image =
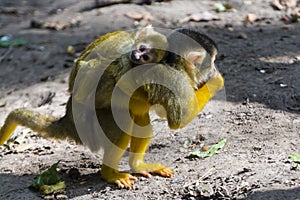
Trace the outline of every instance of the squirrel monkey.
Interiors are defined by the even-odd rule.
[[[75,61],[75,65],[70,75],[69,84],[69,89],[71,96],[68,102],[65,116],[60,119],[35,112],[22,109],[16,109],[9,114],[0,132],[0,146],[8,139],[18,125],[30,128],[44,137],[51,137],[61,139],[72,139],[79,143],[87,145],[91,150],[97,151],[101,146],[104,150],[103,163],[101,169],[101,176],[110,183],[115,183],[121,188],[133,189],[133,185],[137,178],[128,173],[118,172],[118,164],[129,144],[129,165],[136,172],[148,177],[152,174],[156,174],[166,177],[173,177],[173,171],[159,163],[149,164],[144,162],[145,153],[152,138],[152,130],[149,113],[152,105],[159,104],[164,108],[169,127],[175,129],[183,127],[196,117],[207,102],[223,85],[223,78],[214,65],[217,50],[213,41],[206,36],[188,29],[179,29],[172,32],[167,38],[150,27],[146,27],[132,34],[121,31],[107,34],[99,38],[90,44]],[[104,135],[97,134],[93,118],[89,111],[90,109],[94,113],[98,123],[103,131]],[[102,75],[98,83],[92,81],[100,74]],[[120,120],[124,127],[120,127],[115,113]],[[181,36],[187,39],[182,41],[178,40]],[[118,98],[113,98],[115,90]],[[124,100],[128,98],[128,105]],[[77,126],[78,122],[83,126]]]

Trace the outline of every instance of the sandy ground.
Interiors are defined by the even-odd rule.
[[[37,137],[35,132],[20,127],[16,132],[17,142],[0,148],[0,199],[6,200],[19,199],[133,199],[212,199],[294,200],[300,199],[300,168],[288,158],[291,153],[300,153],[300,78],[300,24],[280,20],[289,12],[284,10],[275,11],[268,0],[229,1],[237,11],[216,13],[213,9],[214,1],[205,0],[199,1],[174,1],[141,6],[133,4],[118,4],[100,8],[93,8],[88,6],[91,1],[67,0],[22,1],[4,0],[0,3],[0,35],[12,35],[16,38],[26,38],[29,42],[25,46],[13,48],[9,55],[0,64],[0,124],[3,123],[8,113],[15,108],[24,107],[56,116],[63,116],[65,109],[65,103],[68,99],[67,84],[68,76],[76,55],[68,55],[66,50],[68,45],[73,45],[78,53],[90,42],[98,36],[110,31],[134,29],[137,22],[132,17],[141,17],[140,24],[150,23],[161,28],[192,27],[212,37],[218,45],[219,53],[216,63],[225,79],[225,88],[213,99],[193,122],[183,129],[174,131],[169,130],[165,121],[153,119],[155,136],[147,155],[147,161],[160,162],[174,169],[175,178],[169,179],[156,176],[148,179],[139,176],[136,184],[136,190],[128,191],[107,183],[100,178],[101,154],[93,154],[86,148],[67,141],[56,141]],[[32,180],[60,159],[59,173],[67,185],[65,191],[53,195],[43,196],[27,188]],[[206,159],[188,158],[189,152],[201,148],[201,145],[211,145],[223,139],[227,138],[227,144],[218,154]],[[214,16],[207,21],[190,21],[192,14],[208,12]],[[256,14],[257,19],[251,23],[245,23],[245,16],[250,13]],[[120,165],[120,169],[129,170],[126,154]],[[8,48],[0,48],[0,55],[4,55]]]

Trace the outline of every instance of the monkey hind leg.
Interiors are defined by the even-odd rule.
[[[79,137],[78,139],[77,133],[70,132],[70,127],[68,130],[68,126],[64,126],[64,120],[60,120],[52,116],[40,114],[40,113],[23,109],[16,109],[11,112],[6,119],[4,124],[0,131],[0,145],[4,144],[9,138],[15,130],[18,125],[23,126],[31,129],[36,132],[38,132],[41,136],[46,138],[49,137],[60,139],[64,139],[68,137],[75,140],[75,141],[79,142]]]

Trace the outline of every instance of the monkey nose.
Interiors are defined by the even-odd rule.
[[[132,53],[131,57],[135,60],[140,60],[144,53],[142,52],[136,51],[138,50],[133,50]]]

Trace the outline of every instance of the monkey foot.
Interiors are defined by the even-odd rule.
[[[102,165],[101,174],[102,178],[104,178],[107,182],[117,184],[118,187],[124,189],[122,188],[130,190],[134,189],[134,181],[138,180],[137,179],[136,177],[128,173],[122,173],[109,167],[105,166],[103,167]]]
[[[136,172],[144,176],[145,177],[150,178],[151,176],[151,174],[156,175],[158,175],[169,178],[173,178],[174,176],[174,174],[172,170],[167,167],[160,164],[156,164],[157,163],[153,164],[144,164],[140,166],[135,169]]]
[[[136,177],[131,175],[132,174],[126,173],[113,173],[115,174],[110,174],[110,176],[109,177],[105,176],[104,178],[110,183],[114,183],[117,184],[118,187],[124,189],[122,188],[130,190],[134,189],[134,181],[138,180],[137,179]]]
[[[117,184],[119,188],[123,188],[131,190],[134,189],[134,181],[135,181],[138,179],[130,174],[126,173],[119,173],[118,175],[114,177],[112,181],[110,181],[108,182],[112,182]]]

